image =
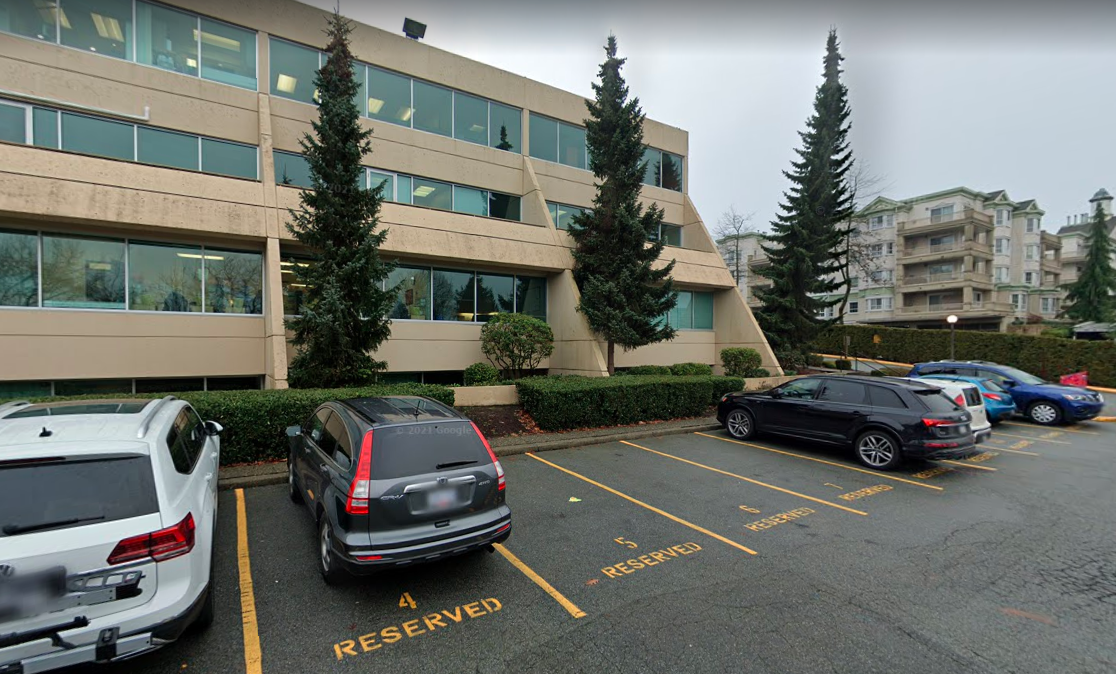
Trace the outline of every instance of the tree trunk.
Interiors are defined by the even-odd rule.
[[[614,364],[615,346],[614,342],[610,340],[607,344],[607,371],[609,376],[614,375]]]

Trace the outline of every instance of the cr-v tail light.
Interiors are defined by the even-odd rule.
[[[191,513],[176,525],[154,532],[124,539],[117,544],[106,561],[110,566],[150,558],[157,562],[165,561],[187,554],[193,549],[195,542],[195,523]]]
[[[345,508],[346,512],[350,514],[367,514],[369,510],[370,484],[370,470],[373,442],[373,431],[369,430],[363,437],[356,473],[350,487],[349,494]]]
[[[486,438],[474,422],[470,421],[471,425],[478,436],[482,441],[496,469],[498,477],[498,491],[504,491],[506,487],[506,483],[504,471],[501,464],[497,459]]]

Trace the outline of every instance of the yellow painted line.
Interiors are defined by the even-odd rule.
[[[1037,457],[1042,455],[1038,453],[1020,450],[1013,449],[997,445],[995,448],[995,451],[1000,452],[1008,452],[1010,453]]]
[[[493,547],[512,564],[569,612],[574,619],[585,617],[586,613],[579,608],[506,548],[504,545],[496,543]]]
[[[847,359],[851,361],[857,360],[905,367],[913,367],[913,364],[877,359],[862,357],[849,356]],[[829,354],[814,354],[824,358],[845,359],[845,356]]]
[[[733,473],[645,447],[626,441],[619,442],[649,452],[714,472],[739,479],[744,481],[821,504],[862,516],[868,516],[866,512],[850,508],[821,499],[813,497],[746,477]]]
[[[1116,393],[1116,389],[1111,388],[1092,386],[1087,387],[1091,390],[1104,392],[1111,393]]]
[[[888,479],[938,491],[945,491],[942,487],[922,483],[890,475],[880,471],[873,471],[791,452],[728,438],[719,437],[700,432],[695,432],[696,435],[756,448],[763,450],[812,461],[870,475],[877,478]]]
[[[1090,421],[1103,422],[1116,422],[1116,417],[1110,416],[1098,416]]]
[[[1036,426],[1036,425],[1007,421],[1002,422],[1002,424],[1007,425],[1030,429],[1035,431],[1048,432],[1064,432],[1084,434],[1099,435],[1097,432],[1078,429],[1075,429],[1071,427],[1058,427],[1052,430],[1043,430],[1051,427]]]
[[[673,521],[690,528],[752,555],[757,555],[755,551],[736,542],[650,505],[568,469],[541,458],[528,451],[527,456],[620,497]]]
[[[261,652],[256,613],[253,585],[251,574],[247,528],[247,517],[243,489],[237,488],[236,492],[237,506],[237,530],[238,558],[243,630],[243,642],[246,674],[262,674]]]
[[[996,468],[983,466],[971,463],[961,461],[945,460],[937,460],[941,463],[945,463],[958,466],[975,469],[994,472],[999,470]]]
[[[1034,442],[1044,442],[1056,444],[1070,445],[1072,443],[1065,441],[1044,438],[1033,436],[1015,435],[996,431],[995,434],[1001,437],[1005,437],[1031,441]]]

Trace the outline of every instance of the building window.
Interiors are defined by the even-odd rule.
[[[1039,245],[1035,244],[1029,244],[1025,246],[1025,260],[1035,260],[1039,259]]]
[[[489,102],[489,130],[488,145],[497,149],[519,153],[522,135],[521,127],[522,123],[522,115],[519,109],[493,102]]]
[[[529,117],[530,153],[532,157],[583,169],[587,169],[587,157],[585,129],[536,114],[532,112]]]
[[[870,246],[869,251],[870,256],[874,258],[877,257],[889,256],[894,255],[894,242],[887,242],[885,243],[875,243]]]
[[[506,313],[514,311],[514,277],[506,275],[477,273],[476,278],[476,289],[477,321],[486,322],[497,313]]]
[[[466,141],[483,145],[488,145],[489,138],[488,102],[480,98],[459,92],[453,92],[454,137]]]
[[[136,152],[136,160],[142,163],[199,171],[200,152],[199,145],[200,139],[196,136],[145,127],[139,127],[136,132],[137,147]]]
[[[398,74],[368,66],[367,71],[368,105],[368,117],[398,125],[410,127],[413,111],[411,103],[411,79]]]
[[[417,80],[412,82],[413,112],[411,119],[413,128],[444,136],[453,136],[453,91]]]
[[[860,280],[859,277],[850,277],[849,283],[851,288],[858,288],[860,284]]]
[[[1027,295],[1023,293],[1013,293],[1011,296],[1011,303],[1016,311],[1025,311],[1027,308]]]
[[[1040,231],[1040,223],[1039,218],[1033,217],[1028,217],[1026,220],[1026,230],[1028,233],[1032,233]]]
[[[312,263],[306,259],[295,257],[280,260],[281,278],[281,285],[283,293],[283,302],[284,316],[295,316],[300,314],[302,305],[306,298],[306,285],[299,280],[296,274],[295,267],[309,267]]]
[[[869,218],[869,230],[872,231],[894,227],[894,214],[886,214],[884,215],[880,215]]]
[[[390,315],[391,319],[430,319],[431,315],[430,298],[430,283],[431,269],[425,268],[398,266],[390,275],[387,280],[387,287],[397,287],[396,303]]]
[[[516,291],[515,308],[516,312],[525,314],[545,321],[547,316],[547,309],[546,278],[540,277],[530,277],[516,276]]]
[[[204,253],[205,303],[207,313],[243,314],[263,314],[262,279],[263,275],[262,256],[256,253],[230,251],[207,248]]]
[[[129,309],[136,310],[180,312],[202,312],[203,253],[201,248],[162,245],[132,242],[128,247],[129,289]]]
[[[973,307],[981,307],[983,304],[983,291],[974,291],[973,296]]]
[[[954,216],[954,204],[948,204],[931,209],[931,222],[933,223],[944,222],[952,220]]]
[[[867,298],[867,312],[890,311],[893,305],[893,297],[873,297],[871,298]]]
[[[523,313],[546,321],[546,278],[411,266],[398,266],[389,277],[384,287],[397,287],[397,300],[389,317],[393,319],[484,322],[497,313]],[[291,297],[291,303],[285,303],[285,313],[297,312],[303,298],[300,291],[296,300],[294,292],[286,291]],[[309,264],[295,259],[291,263]],[[284,278],[288,286],[294,286]]]
[[[475,273],[468,272],[434,269],[432,290],[433,320],[465,321],[473,322],[475,314]]]
[[[133,9],[131,0],[67,0],[65,7],[52,14],[61,18],[61,44],[72,47],[122,59],[132,59],[133,44],[132,13]]]
[[[6,101],[0,101],[0,141],[23,144],[28,143],[30,135],[28,125],[28,106]]]
[[[683,191],[683,160],[681,156],[650,147],[645,147],[643,159],[646,165],[643,183],[679,192]]]
[[[1058,298],[1050,297],[1043,297],[1041,300],[1041,313],[1046,314],[1053,314],[1058,312],[1059,308],[1059,302]]]
[[[1009,267],[999,266],[1001,267],[995,267],[994,276],[994,281],[997,283],[1005,283],[1009,282],[1009,278],[1010,271]]]
[[[859,302],[854,300],[849,302],[848,308],[848,312],[854,314],[859,312]]]
[[[576,217],[590,210],[584,208],[552,202],[547,202],[548,208],[550,212],[551,219],[557,229],[565,230],[569,230],[570,226]]]
[[[713,330],[713,315],[714,297],[712,292],[684,291],[677,291],[677,302],[675,307],[665,316],[667,324],[676,329],[691,330]]]
[[[995,224],[999,226],[1004,225],[1011,225],[1011,211],[1008,209],[996,209],[996,217]]]
[[[869,283],[877,285],[884,284],[892,282],[893,278],[893,270],[874,270],[869,273]]]
[[[1028,271],[1024,273],[1024,285],[1038,285],[1036,281],[1037,279],[1037,273]]]
[[[650,240],[655,241],[662,240],[665,246],[682,247],[682,227],[677,225],[668,224],[664,223],[660,223],[659,232],[657,236],[652,236]]]
[[[559,163],[576,168],[587,169],[587,157],[586,132],[584,128],[562,123],[558,124],[558,151]]]
[[[413,182],[412,201],[413,205],[444,210],[453,210],[453,200],[452,185],[438,181],[416,178]]]
[[[38,236],[31,233],[0,230],[0,306],[19,307],[34,307],[39,305],[39,291]]]
[[[125,309],[125,241],[54,235],[43,235],[42,240],[42,307],[50,308]]]
[[[312,187],[309,164],[302,155],[275,150],[273,153],[276,183],[282,185],[294,186],[308,189]],[[385,198],[391,200],[390,196],[385,193]]]
[[[201,167],[203,172],[215,174],[256,180],[258,175],[257,147],[232,142],[201,138]]]
[[[995,239],[995,244],[994,252],[998,255],[1008,255],[1011,253],[1010,244],[1010,238],[1001,237]]]
[[[135,134],[134,125],[115,121],[71,113],[64,111],[61,115],[61,146],[63,150],[79,153],[125,160],[135,160]]]
[[[452,204],[454,212],[487,217],[489,213],[489,206],[487,194],[484,190],[453,185]],[[416,192],[419,188],[419,184],[426,184],[419,180],[416,184]]]

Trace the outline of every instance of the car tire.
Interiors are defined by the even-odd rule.
[[[741,408],[737,408],[730,411],[725,418],[725,428],[732,437],[739,440],[745,440],[754,436],[756,431],[754,418],[751,413]]]
[[[294,469],[294,462],[289,460],[288,461],[288,483],[289,497],[292,502],[296,504],[302,504],[304,501],[300,488],[297,484]]]
[[[1040,425],[1049,426],[1055,425],[1061,422],[1062,418],[1062,413],[1057,404],[1046,401],[1038,401],[1031,404],[1027,410],[1027,415],[1028,419]]]
[[[340,581],[343,572],[332,549],[332,528],[328,516],[323,511],[319,519],[318,536],[319,570],[324,580],[327,585],[335,585]]]
[[[903,459],[901,445],[895,436],[883,430],[871,429],[860,434],[854,442],[854,452],[858,461],[866,467],[883,471],[893,470],[901,464]]]

